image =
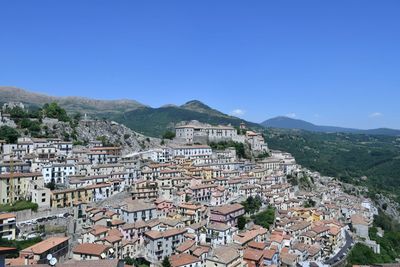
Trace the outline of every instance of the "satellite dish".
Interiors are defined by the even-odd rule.
[[[52,258],[49,263],[50,263],[51,266],[55,266],[57,262],[57,259],[56,258]]]
[[[48,254],[46,258],[47,258],[48,262],[49,261],[53,258],[52,254]]]

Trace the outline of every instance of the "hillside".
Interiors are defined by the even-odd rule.
[[[383,128],[364,130],[352,128],[339,127],[333,126],[326,126],[316,125],[306,121],[298,119],[295,119],[283,116],[273,118],[269,119],[261,123],[262,126],[269,128],[294,129],[304,130],[309,131],[318,132],[333,133],[337,132],[346,133],[369,134],[370,135],[381,135],[400,136],[400,130],[393,129]]]
[[[400,138],[389,136],[377,136],[360,134],[342,133],[322,133],[297,130],[268,129],[265,132],[266,139],[271,149],[275,149],[287,151],[293,154],[298,163],[308,168],[321,172],[322,174],[339,178],[343,181],[368,186],[371,192],[382,191],[394,194],[398,201],[400,201]]]
[[[125,112],[145,105],[133,100],[99,100],[81,97],[67,96],[69,97],[56,97],[24,90],[19,88],[0,86],[0,103],[1,105],[6,102],[21,102],[30,106],[31,107],[40,107],[45,103],[56,102],[69,113],[74,113],[78,112],[95,116],[100,118],[109,116],[111,114],[115,114]]]
[[[242,121],[249,127],[259,129],[262,127],[258,124],[249,122],[236,117],[227,115],[213,109],[198,101],[191,101],[181,106],[166,106],[158,108],[143,107],[127,112],[120,116],[114,116],[113,119],[118,122],[124,124],[134,130],[146,135],[159,137],[168,129],[172,129],[176,123],[183,121],[197,120],[204,123],[215,124],[223,124],[225,125],[230,124],[234,126],[239,126]]]
[[[13,87],[0,87],[0,104],[11,101],[16,102],[21,102],[31,107],[40,107],[45,103],[56,102],[71,115],[79,111],[82,114],[87,114],[94,118],[112,120],[123,124],[136,131],[150,136],[159,137],[168,129],[172,129],[176,123],[183,121],[197,120],[204,123],[219,124],[239,126],[242,121],[249,127],[259,129],[263,128],[259,124],[246,121],[236,117],[230,116],[210,107],[203,103],[197,100],[190,101],[180,106],[171,105],[167,105],[157,108],[146,106],[134,100],[100,100],[78,97],[57,97],[40,94]]]

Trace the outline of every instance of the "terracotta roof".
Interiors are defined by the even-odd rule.
[[[51,237],[38,243],[34,245],[29,247],[22,250],[21,253],[25,253],[42,254],[51,249],[63,243],[64,242],[69,240],[69,237]]]
[[[276,250],[271,249],[267,249],[265,250],[264,251],[264,258],[267,259],[272,259],[275,254],[276,254]]]
[[[4,213],[0,214],[0,220],[3,220],[12,218],[16,218],[16,215],[12,213]]]
[[[260,250],[264,250],[267,245],[265,244],[267,243],[262,242],[258,242],[252,241],[248,243],[248,246],[252,248]]]
[[[356,224],[360,225],[364,225],[368,226],[368,224],[362,215],[358,214],[355,214],[351,216],[351,220],[353,225]]]
[[[102,234],[106,233],[106,232],[110,229],[105,226],[101,225],[95,225],[90,232],[92,234],[96,236]]]
[[[107,241],[112,244],[118,242],[122,240],[122,237],[115,235],[109,235],[104,238],[102,239],[106,241]]]
[[[167,230],[162,232],[153,230],[147,232],[144,234],[152,239],[158,239],[173,236],[181,234],[183,234],[188,230],[184,229],[169,229]]]
[[[16,251],[16,248],[12,247],[0,247],[0,255],[4,255],[10,253],[12,253]]]
[[[106,245],[91,243],[82,243],[84,244],[79,244],[73,248],[73,253],[78,254],[84,254],[88,255],[99,256],[103,253],[107,251],[107,250],[112,247]]]
[[[225,205],[217,207],[212,208],[212,212],[214,212],[226,215],[227,214],[229,214],[244,208],[241,204],[228,204],[230,205]]]
[[[183,254],[172,255],[170,258],[170,262],[173,267],[177,267],[195,263],[201,261],[199,258],[186,253],[181,253]]]
[[[212,254],[210,258],[209,259],[213,261],[225,264],[228,264],[240,257],[240,256],[237,249],[235,247],[231,246],[221,246],[214,249]]]
[[[243,258],[246,259],[253,261],[257,261],[258,262],[263,256],[263,251],[256,249],[248,248],[244,250],[244,253]]]
[[[176,248],[176,251],[180,253],[182,253],[188,250],[193,246],[194,246],[196,242],[193,240],[188,240],[184,242],[181,245]]]

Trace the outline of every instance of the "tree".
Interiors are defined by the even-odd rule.
[[[313,199],[309,198],[308,198],[306,202],[304,203],[304,207],[307,208],[315,207],[316,203]]]
[[[0,139],[2,139],[6,141],[8,143],[15,143],[20,135],[15,129],[8,126],[1,126],[0,129]]]
[[[75,122],[79,122],[81,120],[82,116],[83,115],[79,112],[78,112],[74,114],[73,118]]]
[[[55,190],[55,186],[56,187],[54,179],[50,179],[52,180],[44,186],[48,188],[51,190]]]
[[[169,131],[169,130],[165,132],[162,137],[164,139],[168,139],[173,140],[171,139],[175,138],[175,133],[171,131]]]
[[[247,201],[242,202],[242,204],[244,207],[246,213],[252,214],[256,213],[260,209],[262,205],[262,201],[260,197],[258,195],[255,197],[250,196],[245,200]]]
[[[165,257],[163,261],[162,262],[162,267],[172,267],[172,266],[170,262],[168,257]]]
[[[243,230],[245,228],[246,222],[246,218],[244,216],[240,216],[239,218],[238,216],[238,228],[239,230]]]
[[[133,259],[128,256],[129,257],[126,257],[124,258],[125,264],[130,265],[134,265],[134,259]]]
[[[42,109],[43,115],[50,118],[54,118],[59,120],[60,121],[68,122],[70,119],[65,110],[60,107],[56,102],[53,102],[49,104],[47,103],[45,104]]]
[[[273,207],[269,206],[268,209],[257,214],[252,216],[252,218],[254,221],[254,223],[268,229],[270,225],[271,225],[274,223],[275,219],[275,210]]]

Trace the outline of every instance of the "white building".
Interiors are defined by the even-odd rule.
[[[43,178],[45,183],[49,183],[53,181],[54,183],[59,184],[64,184],[67,176],[71,176],[75,175],[76,169],[74,165],[72,164],[61,164],[57,163],[59,164],[51,164],[43,166],[42,171]]]

